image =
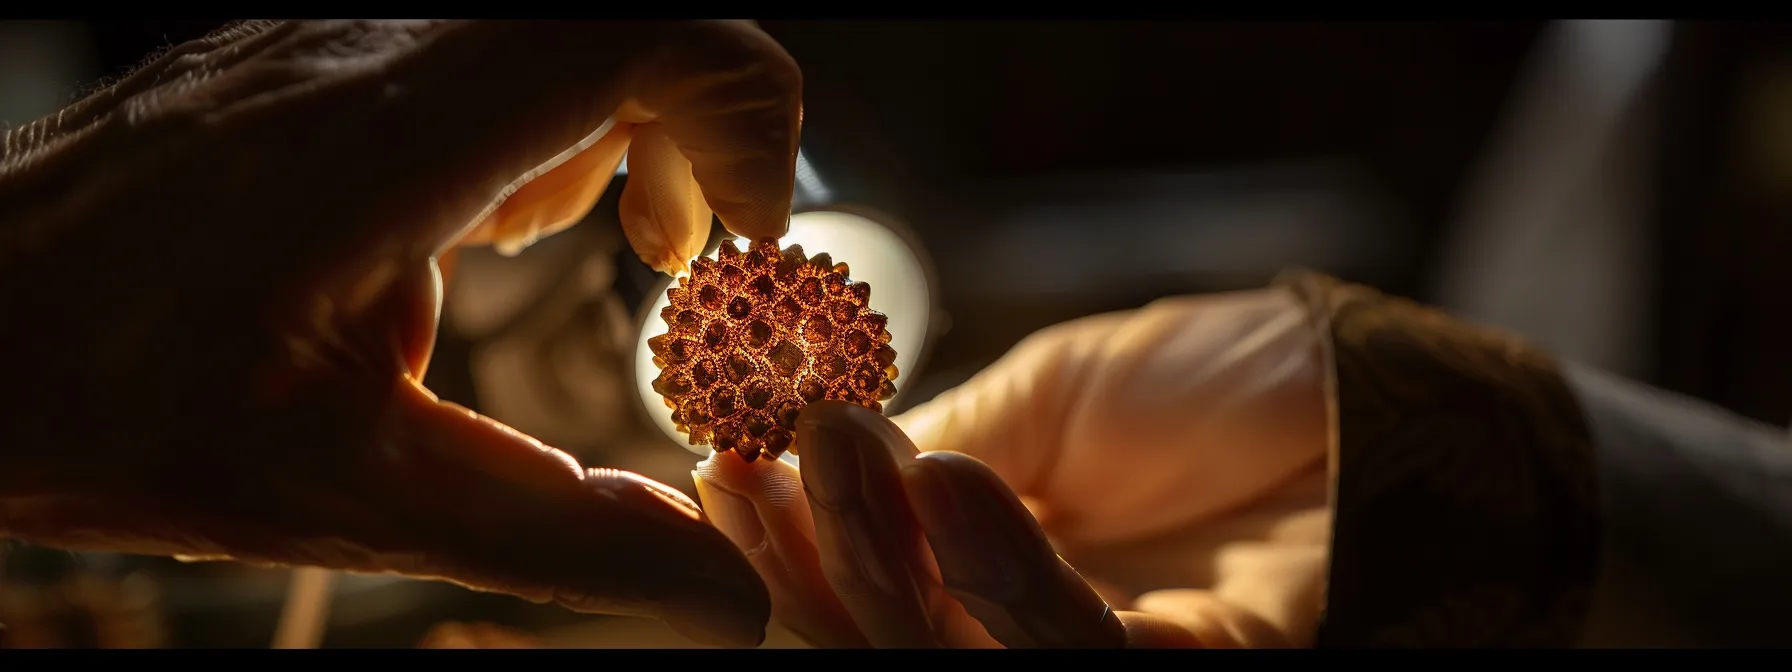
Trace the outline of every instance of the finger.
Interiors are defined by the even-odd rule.
[[[533,649],[542,648],[542,643],[536,638],[526,633],[494,624],[481,622],[465,623],[451,621],[438,624],[432,628],[419,643],[417,648],[424,649]]]
[[[420,268],[409,273],[394,285],[390,299],[397,308],[412,313],[400,317],[396,322],[398,349],[412,379],[422,381],[426,375],[436,339],[436,327],[439,323],[444,293],[443,269],[437,259],[431,258]]]
[[[1124,625],[1127,648],[1158,649],[1209,648],[1200,636],[1183,627],[1178,621],[1155,614],[1133,611],[1118,611],[1115,616]]]
[[[442,285],[444,289],[444,296],[448,287],[453,283],[458,264],[460,254],[459,249],[450,249],[443,252],[436,258],[438,270],[442,279]]]
[[[421,539],[407,538],[411,529],[373,528],[362,538],[373,548],[403,548],[422,555],[412,567],[389,555],[376,561],[386,569],[438,575],[477,587],[555,601],[574,609],[660,617],[698,641],[738,645],[760,642],[769,607],[763,586],[726,540],[700,521],[694,504],[674,490],[635,475],[611,470],[584,471],[573,458],[497,423],[450,404],[440,404],[418,385],[423,375],[419,372],[401,379],[386,405],[395,407],[395,422],[337,436],[370,440],[360,453],[399,456],[398,460],[356,470],[375,480],[363,481],[370,509],[430,517],[437,534]],[[426,362],[442,300],[439,273],[431,266],[419,279],[399,284],[391,311],[411,362]],[[345,412],[355,413],[352,381],[341,381],[336,388],[352,394],[341,399]],[[317,508],[297,507],[290,510],[318,512]]]
[[[1079,545],[1119,542],[1216,516],[1250,503],[1267,490],[1323,463],[1325,428],[1322,349],[1301,304],[1283,290],[1164,299],[1136,311],[1085,318],[1039,331],[979,376],[896,419],[924,450],[967,452],[986,463],[1020,494],[1045,499],[1057,508],[1050,530],[1065,541]]]
[[[763,584],[732,543],[700,518],[696,505],[668,486],[616,470],[584,470],[570,457],[472,412],[436,401],[407,381],[411,394],[388,394],[396,403],[343,395],[295,404],[284,434],[270,437],[223,418],[218,424],[223,435],[263,441],[271,450],[257,452],[260,472],[239,463],[185,463],[139,473],[136,481],[115,484],[102,494],[60,501],[7,528],[8,536],[59,548],[176,556],[192,560],[231,559],[254,564],[304,566],[439,579],[585,612],[661,618],[680,633],[702,643],[753,647],[762,641],[771,605]],[[329,443],[356,436],[373,438],[347,447]],[[380,429],[344,430],[349,423]],[[192,485],[169,493],[169,483]]]
[[[343,537],[375,552],[372,558],[324,555],[312,564],[440,577],[475,587],[558,603],[578,611],[657,617],[700,642],[734,645],[758,645],[769,613],[769,598],[754,571],[725,537],[701,521],[696,505],[673,489],[634,474],[607,469],[583,470],[573,458],[473,412],[434,400],[411,384],[398,391],[387,430],[366,433],[382,443],[353,454],[374,455],[337,486],[360,499],[351,509],[320,505],[317,490],[288,491],[280,512],[307,512],[303,521],[317,533]],[[328,481],[330,475],[283,464],[292,487]],[[381,511],[380,520],[357,522],[318,514],[353,511]]]
[[[869,644],[825,579],[815,544],[813,520],[795,468],[779,460],[762,460],[748,463],[728,452],[705,459],[693,474],[706,517],[744,552],[770,590],[774,618],[817,648],[864,648]]]
[[[611,183],[628,148],[633,130],[631,125],[617,124],[590,146],[575,154],[563,163],[530,180],[504,200],[460,241],[463,245],[498,244],[499,252],[513,255],[525,247],[575,224],[586,216]]]
[[[1284,634],[1268,621],[1249,610],[1226,601],[1211,591],[1188,589],[1150,591],[1135,599],[1133,606],[1135,610],[1175,623],[1193,634],[1205,648],[1288,648],[1293,645]]]
[[[695,504],[671,488],[631,473],[603,469],[583,471],[572,458],[474,414],[444,405],[418,403],[412,432],[441,446],[417,456],[404,472],[414,485],[383,504],[433,521],[437,562],[450,571],[466,573],[477,582],[536,599],[544,596],[576,610],[660,617],[686,635],[708,643],[758,645],[769,613],[769,598],[761,582],[728,540],[700,520]]]
[[[931,618],[922,534],[903,493],[897,463],[885,445],[909,446],[908,441],[872,411],[846,403],[824,401],[809,405],[798,418],[796,443],[804,455],[801,476],[813,516],[823,573],[861,631],[878,648],[932,648],[940,646]]]
[[[1063,442],[1062,424],[1099,358],[1092,356],[1125,321],[1124,313],[1091,317],[1045,329],[1022,341],[996,362],[962,384],[892,419],[923,452],[955,452],[975,456],[999,474],[1015,491],[1028,495],[1038,494],[1049,474],[1045,473]]]
[[[902,469],[902,478],[947,588],[990,633],[1008,648],[1120,648],[1125,642],[1125,631],[1101,596],[1055,553],[1044,533],[1022,502],[992,470],[974,458],[960,453],[923,453]]]
[[[309,234],[283,236],[283,245],[338,251],[345,242],[374,254],[430,255],[458,239],[520,180],[618,118],[627,123],[658,123],[687,159],[709,205],[732,231],[744,236],[781,235],[786,230],[793,185],[801,90],[800,72],[788,55],[765,33],[739,22],[435,21],[300,21],[232,69],[207,81],[202,91],[166,105],[167,117],[200,114],[224,143],[255,141],[257,152],[215,167],[232,173],[228,188],[302,184],[315,196],[284,215],[309,225]],[[318,222],[340,222],[340,235],[319,235]],[[642,249],[645,258],[666,258],[675,251]],[[275,166],[262,165],[268,155],[283,157]],[[312,132],[291,133],[296,124]]]
[[[631,171],[621,198],[620,215],[624,232],[632,247],[638,251],[653,251],[661,256],[650,258],[643,255],[642,260],[657,270],[670,273],[688,271],[688,261],[701,253],[710,232],[713,213],[693,177],[692,165],[668,136],[664,126],[653,124],[638,128],[629,153]]]

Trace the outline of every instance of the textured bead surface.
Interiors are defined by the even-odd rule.
[[[805,404],[824,399],[844,401],[876,410],[895,393],[895,354],[885,316],[869,309],[870,285],[851,281],[849,268],[823,252],[810,259],[798,244],[780,250],[775,240],[761,239],[743,253],[732,241],[723,241],[718,260],[694,259],[690,274],[668,290],[669,305],[660,313],[669,331],[648,341],[660,372],[652,388],[663,397],[676,426],[695,445],[708,445],[717,451],[734,451],[749,462],[764,456],[775,458],[793,448],[796,417]]]

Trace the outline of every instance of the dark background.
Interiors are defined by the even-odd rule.
[[[1034,329],[1081,315],[1133,307],[1165,295],[1257,287],[1286,264],[1303,264],[1423,301],[1436,301],[1440,243],[1461,216],[1461,196],[1478,158],[1487,154],[1514,83],[1546,22],[1523,21],[1034,22],[763,22],[805,69],[805,153],[842,200],[886,210],[914,229],[935,261],[952,330],[937,341],[920,386],[934,391],[962,379]],[[1783,23],[1677,22],[1665,62],[1655,78],[1660,123],[1646,141],[1654,158],[1644,192],[1652,320],[1638,339],[1650,345],[1632,375],[1782,427],[1792,418],[1792,257],[1792,203],[1783,184],[1760,179],[1741,158],[1750,148],[1782,141],[1749,124],[1751,73],[1789,58],[1792,33]],[[93,22],[80,27],[91,53],[89,79],[122,74],[152,52],[214,30],[223,20]],[[271,613],[227,619],[175,615],[176,643],[253,646],[270,629]],[[331,644],[405,644],[424,626],[402,620],[394,626],[332,629]],[[522,619],[515,601],[479,596],[431,612],[430,618]],[[444,347],[432,369],[432,387],[478,405],[457,373],[455,347]],[[1067,220],[1061,212],[1106,214]],[[1051,284],[1067,274],[1086,282]]]

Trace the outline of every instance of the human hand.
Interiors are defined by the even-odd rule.
[[[744,550],[772,591],[774,616],[818,647],[1278,647],[1311,645],[1319,611],[1328,544],[1325,375],[1320,341],[1298,300],[1280,289],[1160,301],[1144,309],[1077,320],[1037,333],[972,380],[893,420],[849,404],[824,402],[809,406],[799,420],[800,472],[784,463],[713,456],[694,473],[707,515]]]
[[[244,25],[175,48],[137,72],[56,114],[6,134],[0,177],[0,377],[16,390],[0,421],[0,535],[56,547],[430,576],[585,611],[659,616],[705,642],[758,642],[769,610],[765,588],[736,551],[678,491],[627,472],[585,468],[559,451],[434,396],[421,386],[439,316],[441,278],[434,257],[460,244],[520,245],[578,221],[602,193],[626,150],[631,167],[621,217],[634,250],[659,270],[674,270],[701,250],[714,212],[738,236],[778,236],[787,228],[800,116],[800,73],[785,51],[749,22],[304,21]]]
[[[474,622],[468,623],[451,621],[439,623],[426,633],[417,648],[426,649],[534,649],[545,648],[537,637],[518,630],[486,622]]]

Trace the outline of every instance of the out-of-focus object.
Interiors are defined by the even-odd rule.
[[[34,649],[88,648],[93,649],[131,649],[164,648],[167,643],[167,630],[159,586],[147,573],[137,572],[118,578],[78,570],[58,582],[38,585],[15,583],[0,587],[0,620],[8,624],[7,648]]]
[[[943,322],[935,316],[935,291],[932,269],[923,249],[894,220],[870,210],[848,207],[831,207],[798,213],[792,217],[788,234],[779,241],[783,246],[800,245],[805,251],[826,252],[850,263],[853,278],[873,287],[868,306],[886,317],[891,346],[895,353],[892,363],[897,371],[915,372],[925,350]],[[666,324],[657,317],[670,303],[665,293],[672,280],[663,281],[639,319],[634,359],[635,385],[640,408],[671,442],[685,443],[677,424],[673,422],[653,384],[659,372],[649,340],[666,332]],[[888,403],[897,409],[904,395],[899,391]],[[712,260],[719,259],[719,250],[704,256]],[[697,448],[692,451],[707,455],[707,449]],[[734,238],[737,245],[749,242]],[[783,459],[795,461],[788,453]]]
[[[1440,263],[1439,302],[1465,317],[1519,331],[1562,356],[1634,377],[1646,368],[1651,318],[1646,288],[1653,274],[1650,213],[1654,155],[1650,152],[1656,104],[1648,86],[1667,49],[1672,22],[1657,20],[1565,20],[1549,25],[1515,90],[1513,106],[1464,202],[1462,218],[1447,240]]]
[[[418,648],[429,649],[529,649],[544,648],[539,638],[524,632],[491,623],[481,622],[466,623],[451,621],[438,624],[430,630],[418,644]]]
[[[1411,251],[1399,235],[1400,217],[1378,198],[1373,181],[1355,164],[1344,161],[1314,161],[1212,172],[1067,175],[995,184],[953,200],[959,206],[949,222],[963,232],[963,240],[937,252],[943,266],[949,258],[957,273],[951,280],[954,293],[977,295],[996,293],[1060,300],[1091,292],[1105,295],[1189,291],[1194,284],[1256,286],[1290,264],[1354,276],[1370,273]]]
[[[281,616],[275,631],[272,649],[315,649],[321,644],[329,611],[335,575],[332,571],[315,567],[301,567],[293,570]]]
[[[96,74],[87,27],[82,21],[0,21],[0,125],[18,126],[52,113],[75,99],[78,85],[93,78]]]
[[[617,437],[626,434],[633,419],[630,400],[623,396],[628,361],[623,355],[631,346],[628,325],[634,310],[614,294],[618,253],[624,245],[620,233],[598,222],[577,226],[538,243],[515,259],[484,249],[462,250],[448,290],[444,318],[458,336],[474,343],[469,362],[480,411],[582,458],[600,457]]]
[[[872,285],[852,279],[849,265],[820,250],[811,258],[799,244],[780,249],[775,239],[754,240],[745,254],[732,240],[722,240],[717,260],[693,259],[690,273],[666,291],[669,304],[658,315],[668,331],[647,340],[660,373],[651,384],[670,408],[675,427],[688,435],[690,445],[709,445],[719,452],[734,452],[750,463],[763,455],[775,460],[793,446],[796,420],[804,405],[825,399],[843,401],[876,410],[896,393],[897,368],[886,316],[868,309]]]
[[[952,242],[931,248],[944,292],[940,310],[951,313],[952,338],[940,340],[923,378],[908,381],[900,396],[912,404],[966,380],[1030,334],[1051,325],[1092,314],[1131,309],[1163,297],[1260,287],[1289,265],[1306,267],[1378,286],[1396,281],[1414,253],[1411,217],[1363,164],[1346,158],[1312,160],[1207,171],[1196,170],[1072,173],[967,184],[909,215]]]

